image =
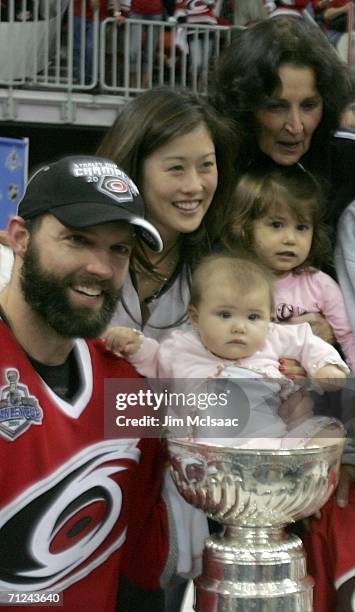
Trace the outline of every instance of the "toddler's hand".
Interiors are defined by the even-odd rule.
[[[105,341],[107,347],[118,356],[123,357],[136,353],[140,348],[142,341],[142,334],[138,331],[134,329],[123,327],[112,327],[105,332],[102,337]]]
[[[335,344],[335,340],[332,328],[326,319],[322,314],[318,313],[306,313],[306,314],[293,317],[286,322],[289,324],[298,324],[306,322],[310,324],[313,333],[321,338],[325,341],[333,345]]]
[[[321,392],[330,391],[335,391],[340,389],[344,386],[344,382],[347,377],[341,368],[335,365],[329,364],[317,370],[313,377],[316,380]]]

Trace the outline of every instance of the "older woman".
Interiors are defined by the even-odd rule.
[[[277,17],[259,23],[255,26],[240,33],[222,57],[215,74],[214,87],[214,102],[221,111],[235,120],[243,129],[243,140],[240,155],[240,170],[261,162],[265,156],[272,159],[276,164],[288,166],[299,162],[307,169],[329,181],[329,206],[332,219],[336,220],[342,210],[355,196],[355,175],[354,171],[355,137],[351,132],[336,134],[342,112],[352,97],[352,83],[349,69],[340,59],[318,28],[298,18]]]
[[[355,134],[349,131],[336,132],[342,112],[352,97],[352,83],[349,69],[341,61],[320,30],[298,18],[277,17],[259,23],[239,34],[220,60],[215,76],[214,104],[226,115],[232,118],[243,132],[238,171],[242,172],[251,167],[262,166],[265,160],[281,166],[290,166],[297,163],[325,180],[328,187],[328,218],[335,225],[341,212],[355,197]],[[353,551],[346,542],[355,537],[354,510],[354,489],[349,492],[350,483],[355,476],[355,456],[351,449],[343,458],[343,474],[337,494],[337,505],[334,499],[329,503],[319,524],[307,537],[307,551],[316,580],[315,599],[315,612],[332,612],[336,609],[345,612],[350,612],[352,591],[355,585],[355,561]],[[309,314],[301,318],[310,322],[314,332],[328,339],[327,330],[319,315]],[[329,517],[337,515],[337,520],[333,524]],[[342,510],[338,506],[348,504],[347,508]],[[296,323],[300,321],[299,317],[292,320]],[[343,512],[343,522],[338,515]]]

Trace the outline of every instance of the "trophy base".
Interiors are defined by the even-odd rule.
[[[196,592],[194,609],[198,612],[313,612],[312,595],[314,580],[306,574],[306,563],[301,540],[295,535],[286,535],[283,529],[267,528],[228,527],[224,536],[216,535],[209,538],[205,546],[203,562],[203,574],[195,581]]]

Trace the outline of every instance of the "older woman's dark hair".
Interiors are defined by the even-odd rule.
[[[237,152],[237,135],[231,125],[231,121],[221,116],[204,99],[186,90],[182,91],[159,87],[143,93],[123,106],[115,122],[108,131],[97,152],[98,155],[110,158],[123,168],[136,183],[144,198],[143,167],[145,160],[158,149],[175,138],[186,135],[203,124],[207,129],[215,146],[218,174],[218,186],[212,202],[199,229],[192,233],[183,235],[182,257],[187,263],[192,264],[200,255],[205,254],[206,244],[212,243],[219,238],[235,185],[235,163]]]
[[[337,129],[341,113],[350,99],[353,85],[348,67],[342,61],[319,28],[299,18],[291,17],[276,17],[261,22],[237,34],[236,38],[221,57],[215,73],[213,100],[216,107],[239,123],[244,131],[244,155],[249,158],[257,155],[258,148],[255,136],[255,111],[263,107],[281,84],[278,72],[281,65],[292,64],[301,67],[308,67],[314,70],[317,88],[323,100],[323,117],[312,139],[311,156],[321,151],[324,156],[324,148],[333,132]]]

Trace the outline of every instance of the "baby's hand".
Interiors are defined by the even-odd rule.
[[[319,386],[321,392],[330,391],[335,391],[340,389],[344,386],[344,382],[347,377],[343,370],[339,367],[335,365],[329,364],[317,370],[315,374],[313,375],[313,379],[316,379]]]
[[[138,331],[134,329],[123,327],[112,327],[105,332],[102,337],[105,341],[107,347],[118,356],[123,357],[136,353],[140,348],[142,341],[142,334]]]

